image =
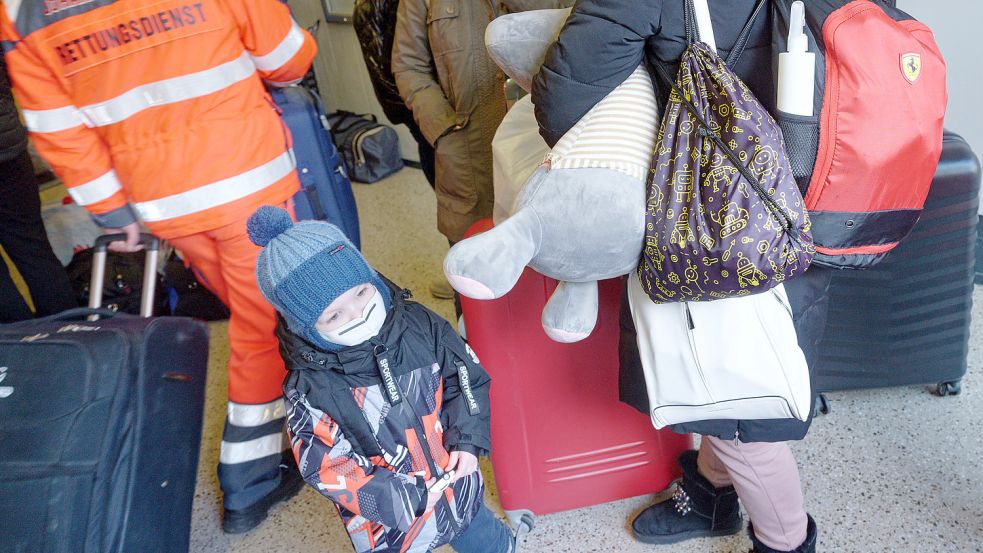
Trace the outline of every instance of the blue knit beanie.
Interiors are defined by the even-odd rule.
[[[391,292],[359,252],[338,227],[324,221],[304,221],[294,224],[288,212],[283,209],[270,206],[262,206],[247,221],[247,230],[250,240],[263,248],[257,259],[256,274],[259,287],[264,296],[283,316],[290,330],[315,345],[329,351],[341,350],[343,346],[326,341],[315,328],[315,324],[323,311],[337,298],[349,289],[364,283],[372,283],[382,296],[387,313],[391,305]]]

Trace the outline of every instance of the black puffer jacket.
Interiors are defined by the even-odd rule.
[[[674,75],[687,44],[684,25],[683,0],[582,0],[575,5],[556,43],[550,48],[540,71],[533,81],[532,95],[542,135],[551,146],[601,99],[628,77],[647,55],[649,61],[661,63]],[[767,4],[755,20],[745,49],[733,69],[751,89],[767,109],[775,104],[771,66],[771,39]],[[711,19],[719,55],[726,59],[757,2],[749,0],[716,0],[711,3]],[[660,108],[664,107],[668,93],[662,90]]]
[[[549,144],[554,144],[588,111],[635,70],[645,57],[653,63],[660,63],[674,75],[687,44],[682,0],[582,0],[576,4],[557,41],[549,50],[540,72],[534,79],[532,93],[541,133]],[[831,272],[814,266],[802,276],[786,283],[785,288],[792,307],[799,344],[812,366],[826,323],[827,293]],[[768,6],[764,5],[753,23],[745,49],[733,68],[766,108],[774,105],[774,84]],[[736,437],[745,442],[772,442],[802,439],[812,422],[793,419],[773,420],[713,420],[673,426],[675,431],[711,435],[730,440]],[[626,299],[622,305],[619,388],[621,400],[648,415],[649,405],[634,330]],[[719,0],[711,3],[711,18],[719,54],[726,59],[757,4],[748,0]],[[669,91],[659,91],[660,112],[665,106]]]
[[[376,96],[387,118],[394,124],[414,124],[412,114],[399,95],[391,67],[393,41],[399,0],[356,0],[353,10],[353,23]]]
[[[18,117],[6,71],[5,63],[2,55],[0,55],[0,164],[21,154],[27,148],[27,137],[26,132]]]

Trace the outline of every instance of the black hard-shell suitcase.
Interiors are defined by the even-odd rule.
[[[972,304],[978,200],[981,174],[979,161],[962,137],[946,132],[943,141],[943,151],[921,218],[913,230],[887,258],[870,270],[842,270],[834,273],[830,287],[830,303],[827,327],[820,348],[820,359],[813,371],[815,390],[824,391],[920,384],[934,384],[939,395],[958,393],[960,380],[966,371]]]
[[[83,308],[42,319],[0,326],[0,511],[7,517],[0,527],[0,551],[14,553],[180,553],[188,551],[191,513],[200,443],[207,354],[207,330],[203,322],[177,317],[151,318]]]

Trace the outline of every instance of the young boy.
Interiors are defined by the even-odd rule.
[[[446,321],[421,305],[406,300],[409,294],[392,291],[336,226],[324,222],[306,221],[294,224],[286,211],[268,206],[258,209],[246,224],[250,239],[262,248],[256,269],[260,290],[280,314],[277,336],[289,372],[284,384],[292,449],[303,480],[335,504],[357,552],[428,552],[448,542],[459,553],[511,553],[515,550],[513,534],[483,505],[484,488],[477,461],[490,450],[489,378],[475,355]]]

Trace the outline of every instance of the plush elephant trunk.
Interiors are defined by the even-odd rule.
[[[519,84],[525,91],[530,91],[532,79],[540,69],[549,46],[555,42],[559,32],[570,13],[570,8],[559,9],[535,10],[501,16],[488,23],[485,34],[485,43],[490,56],[503,71]]]
[[[451,248],[444,261],[444,272],[453,288],[467,297],[484,300],[498,298],[504,295],[514,287],[526,265],[538,254],[542,239],[542,229],[539,217],[533,209],[521,209],[506,220],[488,231],[461,241]]]

